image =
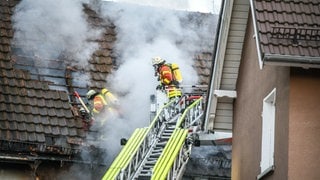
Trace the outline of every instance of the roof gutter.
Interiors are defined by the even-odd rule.
[[[253,38],[255,38],[256,45],[257,49],[257,53],[259,61],[259,66],[261,70],[263,67],[263,63],[261,49],[259,35],[259,33],[257,25],[256,15],[254,3],[253,1],[255,0],[250,0],[251,12],[251,13],[253,20],[254,35]]]
[[[320,57],[301,56],[284,55],[276,54],[265,54],[263,60],[265,63],[266,64],[274,65],[293,66],[309,68],[310,67],[319,67],[320,65]]]

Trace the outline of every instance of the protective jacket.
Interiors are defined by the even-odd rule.
[[[100,93],[94,96],[93,103],[93,108],[92,112],[97,114],[99,113],[106,108],[110,108],[115,105],[117,104],[117,100],[115,96],[109,91],[105,88],[103,89],[102,89]]]
[[[163,85],[168,85],[172,84],[173,80],[174,80],[173,78],[173,74],[170,66],[166,64],[164,64],[160,66],[158,70],[159,72],[160,80]]]

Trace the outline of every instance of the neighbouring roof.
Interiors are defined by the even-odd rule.
[[[304,63],[319,63],[320,49],[320,1],[316,0],[253,0],[254,23],[256,24],[258,34],[258,38],[262,56],[262,60],[269,60],[267,56],[269,55],[297,57],[302,58],[296,61],[303,61],[304,58],[312,61]]]
[[[85,67],[76,66],[72,65],[73,59],[66,54],[61,54],[60,58],[52,59],[38,56],[29,52],[24,49],[23,44],[14,44],[13,39],[14,32],[13,27],[12,18],[15,6],[21,1],[17,0],[6,0],[0,2],[0,116],[0,151],[8,153],[23,152],[27,153],[31,152],[61,155],[70,155],[77,154],[82,148],[82,142],[86,141],[87,131],[82,118],[79,113],[78,109],[80,104],[74,97],[73,92],[77,90],[83,98],[89,88],[100,89],[106,86],[106,77],[113,71],[117,69],[117,55],[113,48],[116,38],[115,26],[109,21],[98,16],[97,12],[84,5],[84,10],[87,15],[88,20],[92,26],[103,27],[104,31],[103,36],[99,39],[91,40],[99,43],[99,50],[95,51],[89,61],[89,65]],[[194,56],[195,62],[194,68],[198,71],[200,78],[200,83],[206,85],[209,83],[211,65],[212,63],[212,47],[211,47]],[[83,83],[82,80],[76,77],[80,74],[90,74],[89,80],[90,84]]]

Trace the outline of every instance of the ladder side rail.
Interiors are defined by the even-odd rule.
[[[158,131],[162,124],[162,123],[165,119],[168,113],[173,117],[171,114],[173,113],[171,109],[172,109],[173,103],[174,105],[175,100],[173,100],[171,101],[162,107],[153,120],[149,126],[149,130],[148,134],[150,134],[154,135],[158,134]]]
[[[194,125],[201,125],[201,121],[200,121],[204,114],[204,113],[203,109],[198,109],[201,108],[201,104],[198,104],[198,105],[190,110],[183,122],[183,126],[181,127],[188,128]]]
[[[139,144],[138,143],[138,147],[136,151],[132,153],[132,155],[130,156],[130,160],[125,166],[124,164],[124,168],[121,169],[121,173],[115,179],[126,180],[129,174],[130,175],[132,172],[133,170],[133,173],[138,165],[135,160],[136,159],[138,159],[142,152],[145,147],[144,145],[146,140],[145,136],[147,135],[147,128],[146,133],[144,136],[140,137],[142,138],[138,137],[137,141],[139,141],[139,138],[141,142],[141,139],[145,139]]]
[[[177,130],[180,126],[186,129],[198,122],[200,121],[201,117],[203,117],[203,97],[200,97],[200,98],[196,100],[190,105],[186,108],[184,109],[184,113],[178,121],[176,127]],[[179,152],[178,156],[176,156],[173,164],[166,176],[167,179],[181,179],[183,175],[185,168],[190,156],[192,145],[191,143],[187,143],[185,140]],[[179,102],[177,106],[181,105],[179,104],[188,105],[186,102],[180,102],[182,101],[186,101],[187,99],[183,97]]]
[[[143,140],[136,153],[132,154],[131,159],[127,166],[125,166],[122,170],[120,175],[119,173],[119,178],[121,177],[125,179],[129,179],[134,175],[136,171],[139,167],[150,148],[150,144],[154,141],[156,136],[155,135],[154,133],[157,133],[156,130],[160,124],[159,121],[155,121],[155,123],[151,124],[154,126],[150,126],[148,129],[148,131],[145,138]],[[159,115],[163,113],[162,110],[159,114]]]
[[[103,180],[111,179],[115,179],[118,173],[119,174],[121,171],[122,167],[124,167],[126,163],[130,160],[130,154],[136,150],[138,145],[139,145],[139,139],[145,135],[147,128],[137,128],[133,133],[131,137],[128,141],[125,147],[123,148],[122,149],[119,154],[115,159],[108,170],[103,177]]]
[[[142,160],[149,148],[148,145],[149,144],[148,141],[150,139],[146,138],[145,138],[142,143],[139,147],[139,149],[131,156],[131,160],[128,164],[128,165],[124,167],[119,175],[119,177],[123,178],[125,180],[130,179],[130,178],[135,172],[139,167],[142,161]]]
[[[137,151],[137,152],[133,154],[131,159],[132,159],[129,163],[127,167],[122,169],[122,173],[121,175],[124,180],[129,179],[129,178],[136,170],[139,166],[140,164],[140,160],[143,159],[144,156],[147,151],[148,147],[148,138],[145,138]]]
[[[143,159],[150,148],[150,146],[156,138],[157,135],[163,120],[162,118],[165,117],[165,116],[168,111],[170,112],[171,107],[174,102],[175,101],[171,101],[168,103],[160,109],[159,113],[157,114],[152,122],[148,128],[148,130],[144,139],[136,152],[132,154],[131,159],[128,163],[128,164],[123,167],[121,171],[116,177],[116,179],[128,179],[134,175],[136,170],[138,169],[140,165],[143,161]]]
[[[151,179],[158,180],[166,179],[166,178],[170,171],[176,158],[177,157],[182,146],[186,139],[188,132],[188,131],[184,129],[176,128],[174,132],[170,138],[163,151],[153,170],[153,175]]]
[[[169,173],[168,174],[167,179],[178,179],[176,180],[182,179],[182,177],[184,173],[185,169],[189,159],[190,159],[191,150],[192,148],[192,144],[191,144],[186,141],[185,141],[181,148],[179,152],[179,154],[175,160],[174,164]]]
[[[186,129],[187,128],[188,128],[196,123],[200,123],[201,124],[200,120],[203,115],[204,111],[203,110],[203,98],[201,97],[195,101],[189,106],[185,109],[181,117],[178,121],[176,127],[177,128],[182,127]]]

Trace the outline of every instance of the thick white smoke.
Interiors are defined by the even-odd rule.
[[[198,83],[197,71],[193,68],[194,62],[194,56],[203,49],[203,45],[209,46],[203,43],[214,37],[212,25],[213,19],[207,19],[212,22],[189,21],[187,16],[191,12],[184,12],[148,6],[141,6],[129,3],[119,3],[109,2],[102,4],[100,11],[104,17],[110,19],[115,24],[117,37],[115,49],[120,56],[116,59],[119,65],[119,69],[108,77],[108,86],[115,90],[117,94],[123,94],[120,98],[123,113],[125,114],[125,118],[117,121],[111,130],[106,131],[106,137],[119,140],[121,136],[129,138],[134,129],[141,127],[148,127],[150,120],[150,95],[155,93],[156,87],[159,83],[154,75],[155,73],[150,59],[158,55],[170,63],[178,63],[183,77],[183,81],[182,85],[194,85]],[[115,144],[114,148],[120,148]],[[213,39],[208,41],[213,43]]]
[[[92,54],[98,47],[98,44],[93,42],[89,42],[90,39],[97,39],[101,32],[97,29],[92,29],[87,22],[83,9],[84,0],[22,0],[16,7],[13,19],[15,32],[14,37],[15,43],[21,45],[30,52],[32,52],[37,56],[55,59],[62,53],[71,54],[76,61],[77,64],[86,65]]]

